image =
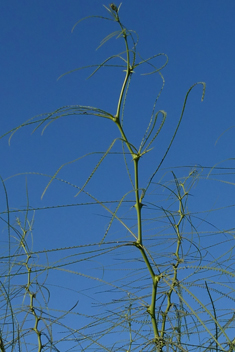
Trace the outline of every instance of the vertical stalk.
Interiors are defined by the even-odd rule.
[[[140,203],[139,196],[139,186],[138,165],[139,157],[134,157],[133,162],[134,160],[134,164],[135,182],[135,197],[136,201],[135,206],[137,214],[137,220],[138,238],[138,242],[142,247],[142,231],[141,216],[141,212],[142,204]]]
[[[123,27],[118,17],[118,22],[122,30],[123,35],[125,43],[126,49],[127,61],[127,65],[125,78],[122,86],[118,102],[116,116],[115,116],[118,120],[120,116],[120,111],[122,103],[122,101],[125,90],[128,80],[129,76],[131,72],[130,65],[130,61],[129,48],[127,38],[126,29],[124,28]]]
[[[142,256],[151,276],[152,280],[152,291],[151,304],[147,310],[151,318],[152,325],[154,334],[154,341],[160,344],[160,337],[157,325],[155,310],[156,297],[157,293],[157,287],[161,277],[160,275],[155,275],[154,271],[143,246],[142,229],[142,225],[141,210],[143,205],[140,201],[139,196],[139,184],[138,163],[141,156],[137,155],[133,159],[134,164],[135,182],[135,195],[136,201],[135,206],[137,214],[137,222],[138,238],[136,243],[136,247],[140,250]]]
[[[186,195],[187,197],[187,192],[185,191],[184,184],[180,184],[183,190],[184,193],[181,197],[180,192],[178,193],[179,209],[178,211],[179,217],[178,223],[174,224],[176,231],[177,237],[177,241],[176,250],[174,254],[176,258],[176,262],[172,264],[173,270],[173,275],[172,282],[170,288],[166,293],[167,299],[167,304],[166,308],[164,312],[162,312],[162,317],[161,334],[160,332],[161,339],[163,339],[165,334],[166,328],[167,317],[172,305],[171,297],[174,290],[174,288],[178,283],[178,278],[177,280],[178,273],[178,269],[179,265],[181,262],[181,260],[179,252],[182,240],[182,237],[180,231],[180,226],[185,216],[183,203],[183,199]]]
[[[27,217],[26,218],[25,223],[25,227],[23,228],[22,226],[19,218],[17,218],[17,223],[23,233],[21,239],[20,244],[24,251],[26,256],[26,260],[24,264],[25,268],[26,266],[28,280],[26,285],[25,286],[25,290],[26,292],[29,296],[30,303],[29,305],[29,309],[33,316],[34,316],[35,322],[34,327],[31,329],[36,333],[38,341],[38,352],[42,352],[43,347],[42,342],[41,336],[41,332],[38,328],[39,323],[41,319],[37,314],[35,308],[34,304],[34,300],[36,297],[36,293],[32,292],[30,288],[32,286],[32,282],[31,277],[32,270],[29,264],[29,262],[31,258],[31,256],[28,251],[27,246],[25,241],[28,230],[26,229]]]
[[[127,65],[126,69],[126,73],[120,93],[117,108],[116,114],[113,118],[113,120],[116,124],[121,134],[122,138],[128,149],[132,157],[134,163],[134,167],[135,189],[135,207],[137,215],[137,227],[138,235],[137,240],[134,244],[140,251],[151,277],[152,281],[152,290],[151,303],[147,310],[147,311],[151,317],[151,319],[154,335],[154,342],[156,343],[158,351],[162,351],[162,345],[161,337],[158,330],[155,312],[155,308],[158,282],[161,280],[161,275],[155,275],[154,271],[150,262],[147,255],[143,245],[142,230],[142,225],[141,210],[143,206],[139,197],[139,182],[138,163],[141,156],[136,149],[134,152],[135,147],[130,144],[120,123],[120,113],[122,102],[128,79],[132,72],[132,68],[130,64],[129,46],[128,45],[126,30],[122,25],[117,14],[116,20],[119,24],[121,28],[125,43],[126,49],[126,61]]]

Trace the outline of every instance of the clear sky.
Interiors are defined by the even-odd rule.
[[[167,111],[167,118],[164,127],[153,145],[154,149],[143,161],[140,174],[141,187],[146,186],[148,180],[161,160],[177,125],[187,90],[196,82],[206,82],[206,95],[201,103],[202,86],[196,86],[190,94],[182,123],[172,147],[155,180],[157,182],[173,168],[178,178],[190,172],[189,166],[202,165],[205,177],[212,166],[234,156],[234,128],[230,129],[216,142],[222,133],[234,125],[235,31],[235,1],[201,0],[194,1],[178,0],[150,0],[142,1],[124,0],[120,10],[120,17],[125,26],[136,31],[139,36],[137,51],[145,59],[159,53],[165,53],[169,58],[168,64],[162,71],[166,84],[155,109]],[[103,38],[118,28],[114,22],[91,18],[78,24],[71,34],[71,29],[78,20],[89,15],[107,16],[107,12],[103,6],[110,3],[94,0],[42,0],[38,1],[20,0],[7,0],[0,4],[0,38],[1,44],[0,71],[1,135],[36,115],[51,112],[62,106],[73,105],[86,105],[96,107],[115,114],[117,102],[124,74],[121,68],[103,68],[87,81],[86,79],[92,72],[91,67],[58,78],[64,73],[83,66],[99,64],[111,55],[123,52],[125,48],[121,40],[115,37],[96,50]],[[51,124],[41,137],[42,126],[32,134],[35,125],[28,126],[16,132],[8,146],[8,136],[0,140],[1,154],[0,173],[6,184],[11,209],[24,209],[26,205],[25,175],[9,178],[16,174],[33,172],[51,175],[63,164],[95,151],[104,152],[115,138],[119,137],[119,132],[110,121],[92,116],[72,116],[59,119]],[[109,220],[106,213],[97,207],[80,206],[36,211],[34,229],[34,251],[39,250],[99,242],[103,236]],[[162,83],[159,75],[139,75],[151,71],[147,65],[135,71],[127,99],[124,125],[131,142],[138,147],[150,118],[154,101],[159,92]],[[87,190],[100,200],[118,200],[131,189],[122,156],[113,155],[108,157],[87,186]],[[74,198],[77,190],[56,180],[51,185],[41,201],[41,195],[50,179],[44,176],[27,175],[29,201],[31,208],[39,208],[85,202],[89,200],[83,195]],[[192,208],[199,211],[234,204],[234,186],[202,178],[194,190]],[[81,187],[100,158],[100,154],[88,156],[63,168],[57,176]],[[233,207],[207,218],[220,229],[233,228]],[[220,175],[211,177],[234,182],[233,174],[225,175],[229,171],[219,170]],[[165,61],[164,56],[154,59],[153,64],[160,67]],[[120,236],[121,227],[114,228],[110,240]],[[223,167],[235,167],[231,159],[219,165]],[[58,272],[51,279],[56,285],[61,279]],[[64,256],[59,251],[48,259],[54,260]],[[90,269],[82,264],[78,271],[87,273]],[[55,298],[55,306],[65,299],[60,295]],[[113,150],[121,152],[121,144],[116,144]],[[151,200],[161,206],[158,197]],[[2,212],[6,204],[2,199]],[[13,224],[15,216],[13,212],[12,217]]]

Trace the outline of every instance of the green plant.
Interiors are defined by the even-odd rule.
[[[141,160],[153,150],[153,145],[164,125],[167,114],[162,110],[155,112],[155,107],[164,86],[164,79],[161,72],[168,62],[166,54],[158,54],[143,60],[136,50],[138,40],[135,32],[127,29],[122,23],[119,16],[120,5],[111,4],[107,9],[109,17],[103,19],[113,21],[119,28],[104,39],[101,46],[114,37],[122,39],[125,46],[124,51],[108,58],[96,67],[90,77],[103,67],[109,67],[111,59],[120,59],[122,65],[114,65],[123,69],[125,73],[116,108],[115,114],[95,107],[78,105],[62,107],[53,112],[30,120],[11,131],[10,139],[19,128],[36,123],[34,131],[43,126],[42,132],[53,122],[61,117],[73,115],[90,115],[103,118],[115,125],[119,133],[101,157],[83,185],[78,186],[59,178],[59,173],[66,165],[79,161],[82,157],[64,164],[52,175],[41,175],[50,178],[42,197],[55,179],[76,189],[76,196],[83,196],[90,200],[76,204],[98,204],[109,217],[108,225],[102,237],[95,242],[66,248],[44,249],[47,255],[54,251],[62,254],[59,260],[39,264],[30,262],[32,258],[39,254],[28,247],[27,234],[32,231],[32,221],[27,220],[29,211],[39,209],[31,209],[28,204],[24,214],[24,223],[17,217],[15,226],[10,224],[9,214],[13,211],[9,208],[5,186],[3,181],[7,205],[7,219],[2,221],[7,222],[9,241],[8,255],[1,258],[7,269],[2,275],[7,278],[2,282],[1,297],[5,312],[2,316],[2,326],[0,340],[0,351],[26,348],[31,351],[55,350],[136,351],[235,351],[233,340],[234,311],[223,301],[234,302],[232,248],[218,253],[207,247],[206,236],[211,234],[211,229],[206,229],[205,235],[195,227],[193,220],[194,214],[190,212],[190,196],[195,184],[203,175],[203,170],[194,168],[185,176],[177,176],[175,170],[156,181],[158,172],[171,147],[183,118],[189,94],[196,85],[202,85],[202,101],[205,93],[205,83],[199,82],[191,86],[186,94],[178,124],[166,150],[162,154],[161,161],[144,185],[140,181]],[[133,74],[142,65],[150,65],[153,74],[157,73],[162,81],[162,87],[154,103],[152,115],[139,146],[133,146],[124,127],[124,114],[128,91]],[[108,156],[115,154],[118,142],[122,147],[122,153],[131,188],[119,200],[107,201],[98,199],[87,191],[87,187]],[[50,285],[38,277],[57,270],[62,275],[73,275],[73,280],[79,280],[81,289],[77,291],[82,298],[84,280],[91,280],[92,284],[86,291],[95,303],[90,309],[84,309],[76,302],[68,309],[63,311],[50,309],[49,298]],[[166,57],[165,63],[158,69],[151,61],[158,56]],[[214,243],[219,246],[225,233],[214,230]],[[76,268],[80,264],[86,262],[83,272]],[[233,232],[227,232],[226,236],[233,238]],[[93,270],[99,270],[99,275],[93,274]],[[16,246],[12,250],[12,238]],[[62,328],[63,336],[58,335]],[[13,231],[16,235],[10,236]],[[93,260],[96,266],[92,267]],[[36,300],[40,294],[41,299]],[[27,297],[29,302],[25,303]]]

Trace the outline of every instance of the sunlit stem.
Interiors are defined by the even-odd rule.
[[[134,163],[135,183],[135,195],[136,201],[135,206],[137,214],[137,220],[138,238],[138,242],[141,246],[142,244],[142,231],[141,216],[141,212],[142,204],[140,203],[139,196],[139,180],[138,169],[138,165],[139,157],[136,157],[133,159]]]
[[[129,49],[127,38],[126,29],[124,28],[123,27],[120,21],[118,21],[119,24],[122,30],[123,35],[125,43],[126,48],[127,62],[126,74],[125,77],[121,90],[117,107],[116,118],[118,118],[119,120],[121,105],[122,105],[122,101],[125,90],[128,80],[129,77],[131,72],[130,66],[130,62]]]
[[[32,283],[31,276],[32,270],[30,266],[29,267],[29,262],[31,258],[31,256],[28,252],[27,248],[25,244],[25,239],[27,234],[26,225],[27,221],[25,219],[25,228],[21,227],[21,223],[19,218],[17,218],[17,223],[21,229],[21,230],[23,234],[20,241],[20,245],[21,245],[26,255],[26,260],[24,264],[27,270],[27,276],[28,280],[26,285],[25,288],[26,293],[28,293],[30,301],[29,307],[30,311],[34,317],[35,319],[35,324],[32,330],[36,333],[38,341],[38,352],[41,352],[43,348],[42,341],[41,332],[38,328],[39,323],[41,319],[37,314],[34,305],[34,300],[36,296],[37,295],[30,290]]]
[[[150,262],[143,246],[142,229],[142,223],[141,210],[143,205],[140,200],[139,195],[139,177],[138,168],[140,157],[139,155],[135,155],[133,158],[134,165],[135,183],[135,195],[136,201],[135,206],[137,214],[137,223],[138,237],[136,245],[137,247],[140,251],[151,276],[152,280],[152,293],[151,304],[149,308],[148,307],[148,312],[150,315],[153,328],[154,336],[156,340],[159,340],[160,335],[158,330],[155,312],[155,308],[157,291],[157,286],[160,279],[160,276],[156,276],[153,270],[152,266]]]
[[[158,283],[160,279],[160,276],[156,276],[154,272],[145,250],[143,246],[142,231],[142,225],[141,210],[143,205],[140,200],[139,195],[139,181],[138,164],[140,157],[137,151],[135,152],[130,144],[120,123],[120,113],[122,102],[128,79],[131,73],[130,61],[129,50],[126,31],[123,27],[121,23],[118,18],[118,22],[122,30],[123,35],[126,47],[127,63],[126,73],[121,90],[119,97],[116,114],[113,120],[118,127],[121,134],[122,138],[128,149],[132,157],[134,164],[135,186],[135,199],[136,201],[135,206],[137,214],[137,225],[138,237],[135,245],[140,251],[152,279],[152,291],[151,304],[148,309],[148,313],[150,314],[152,323],[155,340],[159,342],[160,336],[158,329],[155,312],[155,308]]]
[[[166,328],[166,323],[167,317],[172,306],[171,297],[174,290],[174,288],[177,284],[178,282],[177,277],[178,271],[178,267],[181,261],[179,253],[180,248],[181,244],[182,238],[180,231],[180,226],[185,216],[183,204],[182,200],[187,194],[187,193],[184,188],[184,184],[181,184],[182,189],[183,187],[184,195],[182,196],[178,195],[179,204],[179,208],[178,212],[180,217],[179,218],[178,222],[175,226],[177,237],[177,244],[175,253],[176,259],[176,263],[172,264],[173,269],[174,273],[171,286],[168,292],[166,293],[167,297],[167,304],[166,308],[164,312],[162,312],[162,320],[161,333],[161,337],[163,340],[165,334]]]
[[[118,127],[121,134],[122,138],[124,141],[129,151],[132,156],[133,158],[135,154],[129,142],[128,141],[124,131],[121,125],[120,126],[120,122],[118,118],[115,122]]]
[[[157,286],[160,279],[160,277],[159,276],[155,276],[154,281],[153,279],[152,292],[151,304],[148,311],[151,317],[151,320],[153,328],[155,338],[158,339],[159,337],[159,333],[156,320],[155,309],[156,300],[157,290]]]
[[[155,312],[155,307],[157,291],[158,282],[160,281],[161,277],[161,275],[155,275],[155,274],[147,256],[144,248],[140,243],[139,245],[138,240],[135,244],[135,246],[139,249],[141,253],[145,263],[148,269],[152,279],[152,291],[151,304],[147,310],[151,317],[152,327],[153,325],[154,336],[157,341],[160,337],[157,325],[156,317]]]

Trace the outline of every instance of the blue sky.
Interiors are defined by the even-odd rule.
[[[216,142],[219,136],[234,124],[234,73],[235,51],[234,46],[235,28],[234,24],[235,4],[233,0],[219,1],[151,0],[138,2],[130,0],[122,3],[120,14],[122,21],[127,28],[135,30],[140,35],[137,50],[144,59],[161,52],[168,55],[169,63],[162,71],[166,84],[155,109],[167,111],[166,123],[154,144],[154,150],[142,162],[140,175],[141,187],[145,185],[161,159],[170,141],[178,122],[186,92],[196,82],[206,82],[205,100],[201,102],[202,86],[195,87],[189,97],[183,120],[173,145],[155,181],[159,181],[173,167],[198,165],[209,167],[233,157],[234,129],[230,129]],[[57,79],[64,73],[79,67],[102,63],[108,56],[124,51],[124,46],[120,39],[114,38],[97,50],[102,39],[111,32],[118,29],[115,23],[95,18],[81,22],[71,34],[71,29],[78,20],[89,15],[107,15],[102,1],[42,0],[38,1],[8,0],[0,5],[0,33],[2,53],[0,58],[1,76],[0,96],[1,104],[1,135],[36,115],[53,111],[60,107],[70,105],[87,105],[103,109],[114,114],[124,73],[118,68],[104,68],[87,81],[86,78],[92,73],[91,69],[80,70]],[[9,178],[16,174],[33,172],[51,175],[63,164],[93,151],[104,152],[119,134],[114,125],[109,121],[95,117],[79,116],[62,117],[50,125],[41,137],[42,127],[32,133],[34,126],[28,126],[14,133],[9,147],[7,136],[1,139],[1,176],[5,180],[11,209],[24,209],[26,204],[25,175]],[[108,221],[105,212],[92,205],[89,213],[86,206],[36,211],[34,230],[34,250],[78,245],[102,240]],[[127,99],[124,125],[132,143],[138,147],[150,118],[154,101],[161,87],[160,75],[140,76],[150,68],[141,68],[135,72]],[[87,187],[87,191],[102,200],[120,199],[130,188],[122,156],[107,156],[107,158]],[[74,198],[77,190],[55,181],[49,188],[41,201],[41,194],[50,179],[37,175],[27,175],[30,206],[37,208],[89,201],[84,195]],[[233,204],[234,186],[201,179],[193,194],[192,208],[202,210]],[[89,156],[64,168],[58,176],[78,186],[82,186],[99,159],[100,154]],[[220,228],[233,228],[232,208],[208,219]],[[173,169],[178,177],[188,173],[188,168]],[[230,159],[219,166],[234,168],[235,163]],[[164,63],[164,57],[154,59],[154,64],[158,67]],[[218,178],[233,182],[233,176],[219,175]],[[113,236],[120,231],[118,226],[113,231]],[[115,143],[115,150],[119,150]]]

